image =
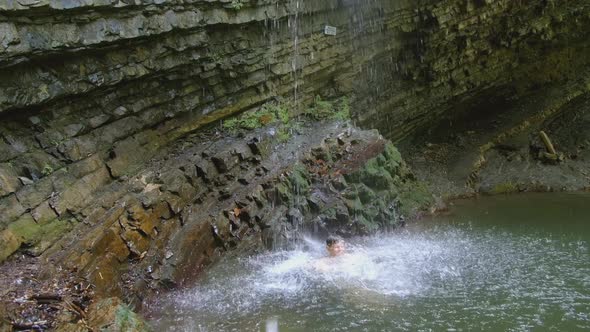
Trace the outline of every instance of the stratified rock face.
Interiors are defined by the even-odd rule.
[[[547,107],[558,98],[566,100],[589,91],[590,75],[588,68],[590,57],[590,43],[587,37],[590,27],[590,9],[586,0],[562,2],[552,1],[472,0],[443,0],[439,1],[422,1],[385,15],[383,31],[393,35],[394,46],[386,53],[377,51],[367,70],[372,72],[373,78],[368,84],[359,84],[355,90],[358,96],[373,95],[377,100],[360,97],[355,109],[362,124],[378,129],[392,139],[401,138],[445,117],[451,118],[463,110],[478,112],[482,104],[493,110],[493,105],[501,101],[526,97],[531,92],[537,92],[552,86],[562,86],[563,95],[553,95]]]
[[[139,173],[125,181],[118,181],[93,196],[92,203],[80,213],[85,216],[83,222],[43,254],[42,259],[48,262],[47,272],[58,266],[68,271],[75,270],[94,284],[99,295],[124,296],[129,300],[142,299],[146,288],[155,289],[177,285],[193,280],[201,270],[231,248],[250,244],[255,249],[287,246],[301,240],[302,230],[324,235],[331,233],[346,235],[368,234],[379,229],[398,227],[403,219],[429,206],[432,199],[430,193],[418,183],[394,146],[375,131],[365,131],[335,123],[325,123],[302,128],[302,132],[286,143],[281,143],[264,128],[251,133],[245,138],[227,137],[211,141],[211,137],[194,136],[180,140],[178,146],[168,150]]]
[[[328,99],[345,95],[353,96],[352,111],[362,125],[378,128],[392,139],[402,137],[441,115],[457,102],[487,96],[514,96],[532,89],[567,81],[566,94],[586,93],[589,86],[586,73],[590,11],[585,0],[563,2],[496,0],[391,1],[321,0],[197,0],[125,1],[103,0],[0,0],[0,207],[0,262],[21,247],[34,256],[42,253],[88,215],[87,209],[100,191],[141,171],[145,162],[183,136],[227,115],[250,109],[279,96],[297,99],[295,112],[304,112],[307,104],[316,94]],[[326,32],[326,25],[337,27],[336,34]],[[113,202],[104,198],[106,208]]]

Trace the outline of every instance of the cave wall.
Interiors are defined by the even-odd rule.
[[[85,217],[84,208],[94,201],[104,187],[137,173],[157,152],[185,135],[227,116],[253,108],[278,97],[296,99],[294,113],[303,111],[316,94],[326,99],[350,95],[354,119],[363,126],[377,128],[390,138],[398,139],[415,132],[440,117],[453,112],[456,105],[487,96],[516,97],[552,84],[568,83],[566,92],[585,93],[588,89],[586,66],[589,60],[587,35],[590,30],[590,11],[586,1],[442,0],[405,1],[317,0],[297,1],[289,0],[145,0],[1,0],[0,9],[0,261],[22,247],[33,248],[29,253],[38,255]],[[337,26],[337,36],[324,35],[324,25]]]

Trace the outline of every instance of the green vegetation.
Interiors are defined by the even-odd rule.
[[[350,119],[351,114],[350,113],[350,106],[349,101],[347,97],[342,97],[339,102],[339,106],[333,117],[335,119],[344,121]]]
[[[495,186],[491,191],[494,194],[507,194],[512,193],[520,191],[519,190],[517,185],[511,182],[507,182],[505,183],[501,183]]]
[[[400,210],[402,215],[411,217],[416,215],[419,211],[424,210],[430,206],[431,206],[434,200],[428,184],[420,181],[406,182],[400,189]]]
[[[226,130],[234,131],[241,129],[251,130],[259,128],[272,123],[279,122],[284,125],[288,125],[290,118],[289,109],[288,105],[282,102],[272,102],[264,105],[258,110],[246,112],[239,116],[224,121],[223,126]]]
[[[297,132],[302,123],[293,118],[293,114],[289,111],[293,108],[291,103],[280,100],[267,103],[255,110],[247,111],[237,116],[224,120],[222,126],[225,130],[235,133],[241,130],[254,130],[272,124],[276,126],[276,139],[282,143],[287,142],[291,137],[293,132]],[[323,100],[318,96],[311,107],[302,114],[315,121],[330,119],[340,120],[344,121],[350,118],[350,108],[348,98],[344,97],[333,101],[327,101]]]
[[[208,55],[212,62],[218,65],[219,65],[222,63],[222,59],[223,59],[221,54],[216,52],[210,52]]]
[[[230,7],[234,10],[238,11],[239,10],[244,6],[244,4],[243,0],[232,0],[231,4],[230,2]]]
[[[45,164],[41,172],[44,176],[47,176],[54,172],[54,168],[47,164]]]
[[[291,134],[288,128],[282,127],[284,128],[279,128],[279,130],[277,132],[277,138],[280,143],[284,143],[288,141],[291,137]]]
[[[313,106],[304,113],[317,121],[318,120],[329,118],[334,112],[334,106],[332,102],[323,100],[320,96],[316,96],[314,100]]]
[[[349,102],[347,97],[343,97],[335,101],[329,101],[323,100],[320,96],[316,96],[313,106],[305,112],[305,116],[306,115],[315,120],[331,119],[344,120],[350,119],[350,109]]]
[[[309,176],[307,169],[304,165],[300,164],[296,164],[292,169],[292,171],[289,177],[289,182],[290,182],[295,193],[300,194],[308,192],[310,187]]]

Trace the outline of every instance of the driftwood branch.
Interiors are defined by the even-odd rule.
[[[557,152],[554,147],[550,139],[547,134],[543,131],[540,131],[540,136],[547,150],[547,152],[553,155],[557,155]]]
[[[36,322],[25,322],[27,323],[12,322],[12,326],[14,330],[18,331],[29,330],[39,330],[46,329],[48,328],[47,321],[40,321]]]
[[[62,296],[58,294],[48,293],[43,293],[39,294],[35,294],[30,297],[31,300],[35,300],[38,304],[50,304],[63,301],[62,300]]]

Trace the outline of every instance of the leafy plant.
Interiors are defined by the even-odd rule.
[[[350,108],[348,98],[342,97],[337,103],[329,101],[323,100],[320,96],[316,96],[314,100],[313,106],[306,111],[305,114],[315,120],[330,119],[346,120],[350,118]]]
[[[234,10],[238,11],[239,10],[244,6],[244,4],[243,0],[232,0],[231,4],[230,2],[230,7]]]
[[[240,129],[252,130],[279,121],[284,125],[288,124],[290,119],[289,107],[286,103],[278,102],[279,101],[265,104],[257,110],[246,112],[239,116],[224,121],[223,126],[226,129],[233,131]]]
[[[335,119],[344,121],[350,119],[351,114],[350,113],[350,106],[349,101],[347,97],[342,97],[338,106],[338,110],[334,113],[333,118]]]
[[[277,140],[281,143],[288,142],[291,137],[291,135],[288,128],[283,128],[285,127],[281,128],[277,131]]]
[[[44,176],[47,176],[54,172],[54,168],[47,164],[45,164],[41,172]]]
[[[213,62],[218,65],[221,64],[222,60],[222,55],[220,53],[214,52],[213,53],[209,53],[209,57],[212,61]]]

